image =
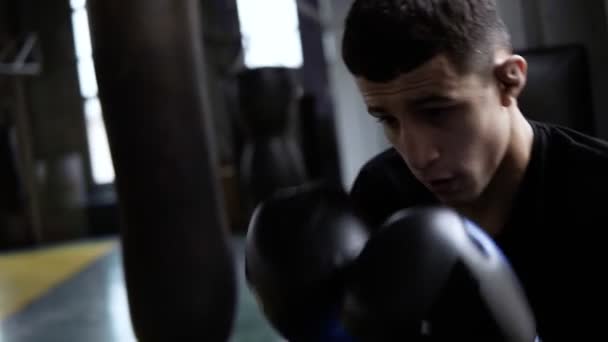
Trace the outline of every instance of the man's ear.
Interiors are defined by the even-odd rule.
[[[506,107],[510,106],[515,99],[520,95],[524,88],[527,80],[527,70],[528,66],[526,61],[522,56],[516,55],[511,55],[495,66],[495,75],[500,87],[502,104]]]

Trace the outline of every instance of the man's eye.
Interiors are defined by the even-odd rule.
[[[423,118],[430,121],[436,122],[444,120],[446,117],[453,113],[456,109],[456,107],[449,106],[451,107],[444,107],[428,108],[423,110],[422,109],[420,113]]]
[[[379,116],[378,118],[377,116],[377,121],[383,124],[384,125],[391,126],[391,127],[397,124],[397,119],[392,116]]]
[[[422,114],[425,116],[432,118],[441,116],[449,112],[449,108],[430,108],[422,111]]]

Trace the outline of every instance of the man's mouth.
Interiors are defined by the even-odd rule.
[[[457,190],[457,181],[456,177],[448,177],[444,178],[439,178],[433,179],[427,182],[432,191],[439,194],[451,193]]]

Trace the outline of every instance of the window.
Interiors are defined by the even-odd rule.
[[[244,53],[245,65],[249,68],[272,66],[280,66],[296,68],[301,67],[303,60],[296,0],[237,0],[238,12]]]
[[[113,182],[115,176],[103,118],[101,105],[98,96],[97,80],[93,60],[88,18],[86,7],[86,0],[70,0],[70,4],[72,9],[72,22],[80,90],[81,95],[83,99],[83,105],[85,116],[89,152],[91,160],[92,174],[93,181],[97,184],[108,184]]]

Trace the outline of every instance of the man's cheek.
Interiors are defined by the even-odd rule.
[[[383,130],[386,137],[389,142],[390,143],[394,146],[396,147],[397,137],[398,135],[395,129],[392,128],[385,124],[384,126],[383,124]]]

